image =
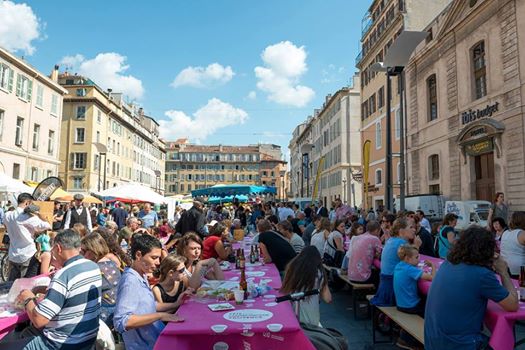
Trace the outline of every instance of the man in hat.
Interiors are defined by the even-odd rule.
[[[27,193],[22,193],[17,197],[18,207],[14,210],[7,213],[5,219],[5,226],[10,239],[10,243],[8,255],[9,261],[9,281],[13,281],[18,278],[25,276],[31,259],[37,251],[34,241],[34,237],[35,233],[51,229],[51,225],[46,220],[39,212],[39,207],[32,204],[33,199],[31,195]]]
[[[74,204],[72,208],[67,212],[64,224],[64,228],[67,229],[72,228],[74,224],[79,223],[83,224],[87,228],[88,232],[92,232],[92,227],[91,216],[87,209],[83,206],[83,202],[84,196],[81,194],[75,194],[73,198],[74,198]]]

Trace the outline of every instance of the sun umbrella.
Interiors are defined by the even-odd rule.
[[[124,184],[126,185],[117,186],[105,190],[96,194],[105,199],[103,200],[110,201],[115,200],[128,203],[134,203],[147,202],[159,204],[167,202],[166,198],[155,192],[151,188],[147,187],[137,184]]]

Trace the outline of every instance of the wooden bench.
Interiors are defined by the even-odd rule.
[[[375,310],[376,308],[387,316],[395,323],[422,344],[424,344],[424,319],[417,315],[410,314],[399,311],[395,306],[378,306],[370,304],[372,308],[372,317],[373,339],[373,344],[379,343],[376,339],[376,332],[378,325],[377,318],[375,314]],[[366,298],[370,301],[373,297],[373,295],[367,295]]]
[[[368,305],[368,301],[366,298],[367,293],[375,290],[374,284],[367,284],[357,283],[350,281],[347,275],[343,273],[341,269],[335,267],[331,267],[324,264],[323,263],[323,267],[329,272],[335,271],[339,278],[349,285],[352,290],[352,301],[354,316],[355,319],[358,319],[357,310],[359,301],[366,301]],[[370,307],[371,306],[367,305],[368,310],[367,315],[368,317],[370,314]]]

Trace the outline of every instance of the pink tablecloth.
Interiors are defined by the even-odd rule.
[[[19,311],[21,312],[13,316],[8,317],[0,318],[0,339],[1,339],[6,336],[9,332],[13,330],[18,323],[21,323],[27,321],[28,319],[27,313],[24,311]]]
[[[251,309],[265,310],[270,311],[273,315],[269,320],[250,323],[240,323],[227,320],[223,317],[226,312],[211,312],[206,304],[216,302],[214,300],[206,303],[193,296],[176,313],[186,320],[181,323],[169,323],[163,331],[155,346],[156,350],[176,348],[177,350],[186,349],[244,349],[259,350],[284,349],[288,350],[295,349],[307,350],[315,349],[301,329],[290,304],[286,302],[274,305],[274,298],[257,297],[251,302],[246,302],[241,305],[235,305],[234,301],[229,302],[235,306],[236,310]],[[270,279],[268,285],[274,288],[280,288],[281,282],[278,272],[274,264],[269,264],[259,267],[247,268],[247,273],[254,271],[264,272],[264,276],[253,277],[256,284],[262,279]],[[240,275],[239,270],[225,271],[225,280],[237,279]],[[270,324],[280,324],[284,326],[279,332],[270,332],[266,326]],[[211,329],[212,325],[226,325],[227,329],[221,333],[217,333]],[[271,290],[269,295],[278,295],[277,290]]]
[[[514,312],[505,311],[496,303],[489,300],[484,319],[485,324],[491,332],[490,345],[494,350],[510,350],[514,349],[515,338],[514,337],[514,325],[516,320],[525,320],[525,303],[520,302],[520,306],[518,311]],[[432,282],[423,280],[420,279],[418,285],[420,291],[425,295],[427,295],[431,286]],[[421,255],[421,260],[431,260],[438,269],[444,260],[442,259]],[[374,262],[374,266],[380,269],[380,262],[377,258]],[[513,282],[517,285],[517,281]]]

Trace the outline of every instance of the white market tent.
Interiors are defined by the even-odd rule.
[[[18,180],[14,179],[10,177],[4,173],[0,173],[0,200],[10,200],[13,198],[9,198],[9,195],[13,195],[15,199],[17,195],[25,192],[31,194],[33,193],[34,189],[26,185],[22,182]]]
[[[167,203],[168,201],[165,197],[153,191],[151,188],[143,186],[139,184],[127,184],[119,186],[113,187],[97,193],[97,195],[101,197],[106,201],[110,201],[114,200],[127,203],[133,203],[148,202],[152,203],[159,204]]]

